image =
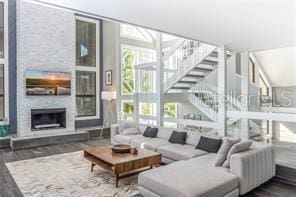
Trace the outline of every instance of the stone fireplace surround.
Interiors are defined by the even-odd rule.
[[[17,62],[18,62],[17,71],[17,137],[29,137],[51,135],[49,136],[65,133],[75,133],[75,59],[75,18],[74,13],[45,6],[41,6],[25,1],[20,1],[18,12],[18,28],[17,41],[18,45]],[[49,96],[26,96],[26,69],[37,70],[63,72],[71,72],[71,95]],[[56,109],[63,108],[66,110],[66,128],[32,131],[31,122],[31,110],[38,109]]]

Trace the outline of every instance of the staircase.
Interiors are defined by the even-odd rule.
[[[218,100],[217,87],[205,82],[203,79],[211,73],[216,71],[218,64],[218,53],[215,46],[210,45],[188,40],[182,40],[165,55],[163,56],[164,70],[165,71],[164,78],[164,93],[181,92],[188,93],[188,101],[191,103],[203,113],[212,121],[216,121],[218,112]],[[238,120],[228,120],[229,125],[234,123]],[[226,57],[230,57],[229,53]]]
[[[218,55],[216,51],[216,47],[211,45],[201,43],[189,40],[183,40],[176,48],[163,58],[164,68],[164,92],[185,92],[189,90],[194,86],[195,86],[198,81],[206,76],[210,73],[217,68],[218,61],[217,59]]]

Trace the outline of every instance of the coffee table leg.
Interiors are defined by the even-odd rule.
[[[116,175],[116,180],[115,187],[117,188],[118,187],[119,175]]]
[[[93,169],[95,165],[93,162],[91,165],[91,172],[93,172]]]

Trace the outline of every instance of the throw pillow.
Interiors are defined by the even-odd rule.
[[[187,132],[181,132],[173,131],[173,132],[170,137],[168,141],[172,143],[174,143],[184,145],[186,140],[187,134]]]
[[[153,128],[149,126],[148,126],[143,134],[143,136],[147,137],[154,138],[157,136],[158,128]]]
[[[202,136],[201,137],[199,141],[197,146],[195,147],[198,149],[204,150],[204,151],[212,153],[217,153],[222,143],[222,139],[215,139],[209,138]]]
[[[122,135],[135,135],[140,134],[140,132],[138,128],[137,127],[135,128],[129,128],[125,129],[122,131]]]
[[[234,144],[229,151],[227,155],[227,159],[226,160],[223,164],[222,166],[226,168],[229,168],[230,166],[230,158],[232,154],[238,153],[246,150],[250,148],[252,144],[252,141],[250,140],[246,141],[244,141]]]
[[[215,165],[216,166],[222,166],[222,165],[226,159],[227,157],[227,155],[232,146],[237,143],[241,141],[241,139],[239,138],[234,139],[226,138],[223,141],[223,142],[216,156]]]
[[[118,120],[118,130],[120,134],[123,134],[122,131],[129,128],[138,128],[138,124],[136,122],[125,120]]]

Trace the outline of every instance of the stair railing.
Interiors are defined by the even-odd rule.
[[[214,91],[212,85],[204,80],[200,80],[195,86],[190,89],[190,94],[188,94],[188,100],[204,113],[211,119],[215,121],[217,120],[218,104],[218,95],[216,91]]]

